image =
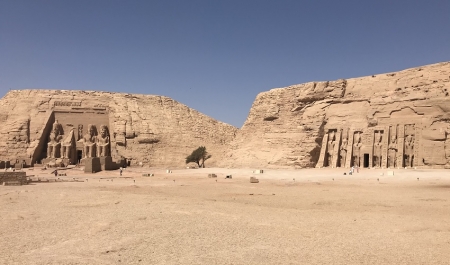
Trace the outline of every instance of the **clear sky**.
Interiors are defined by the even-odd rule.
[[[10,89],[40,88],[53,89],[93,90],[161,95],[167,96],[218,120],[241,128],[257,94],[274,88],[312,81],[334,80],[376,74],[450,60],[450,1],[446,0],[339,0],[128,0],[50,0],[0,0],[0,97]]]

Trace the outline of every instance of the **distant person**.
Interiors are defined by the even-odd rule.
[[[56,169],[54,172],[55,177],[57,177],[58,173],[58,171]]]
[[[120,167],[120,171],[118,172],[120,172],[120,176],[122,176],[122,171],[123,171],[122,167]]]

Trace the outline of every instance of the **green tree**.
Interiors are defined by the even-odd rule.
[[[186,164],[193,162],[194,162],[200,167],[204,168],[205,166],[205,161],[211,157],[213,155],[208,154],[207,150],[206,152],[206,147],[202,146],[200,146],[195,150],[188,156],[186,158]]]

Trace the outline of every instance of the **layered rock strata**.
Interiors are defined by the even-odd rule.
[[[22,163],[24,161],[31,166],[46,159],[61,158],[72,158],[78,156],[74,161],[78,161],[83,157],[112,156],[116,161],[125,158],[133,164],[163,167],[184,167],[186,156],[199,146],[206,146],[212,157],[206,164],[213,167],[221,160],[229,142],[235,137],[237,128],[215,120],[167,97],[162,96],[142,95],[88,91],[46,90],[11,90],[0,101],[0,160]]]
[[[341,167],[359,166],[364,167],[450,167],[450,62],[445,62],[397,72],[364,77],[323,82],[313,82],[275,89],[259,94],[255,100],[245,123],[236,136],[221,166],[271,168]]]

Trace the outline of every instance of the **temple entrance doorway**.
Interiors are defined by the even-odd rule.
[[[369,155],[370,154],[366,153],[364,155],[363,167],[366,168],[370,167],[369,166]]]
[[[77,163],[81,163],[80,162],[82,158],[82,151],[81,150],[77,150]]]

